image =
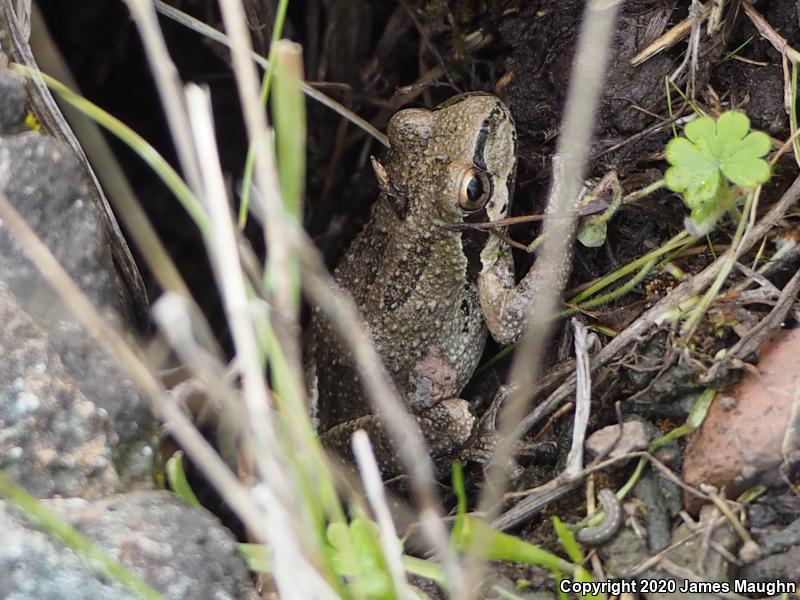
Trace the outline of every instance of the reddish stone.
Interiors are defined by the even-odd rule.
[[[781,480],[778,471],[785,453],[797,448],[797,439],[793,441],[790,448],[783,448],[785,434],[797,396],[800,377],[800,330],[777,330],[758,348],[758,373],[747,371],[735,387],[718,394],[703,425],[690,439],[684,456],[683,479],[688,484],[694,486],[704,483],[723,489],[727,497],[732,498],[756,483],[776,483]],[[686,494],[685,503],[688,512],[696,513],[703,501],[692,494]]]

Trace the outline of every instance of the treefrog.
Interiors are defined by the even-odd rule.
[[[385,165],[373,158],[373,166],[381,192],[367,223],[334,271],[335,281],[353,296],[374,344],[402,396],[419,423],[434,461],[441,465],[458,458],[472,458],[487,448],[469,403],[458,396],[478,366],[489,331],[499,344],[516,342],[524,330],[529,305],[535,302],[541,285],[557,285],[552,276],[542,281],[535,267],[516,286],[510,246],[498,236],[454,225],[501,220],[509,213],[515,182],[517,141],[514,122],[507,106],[491,93],[460,94],[431,110],[415,108],[398,111],[387,124],[390,149]],[[317,390],[319,426],[324,445],[348,455],[349,437],[356,428],[367,429],[384,475],[399,472],[391,446],[363,391],[348,350],[317,308],[312,319],[311,377]],[[568,271],[554,277],[567,278]]]

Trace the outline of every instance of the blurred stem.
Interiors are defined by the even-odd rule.
[[[288,7],[288,0],[279,0],[271,38],[270,53],[266,70],[262,78],[260,97],[262,105],[266,107],[269,96],[271,83],[275,69],[274,55],[277,42],[281,37]],[[243,230],[247,221],[252,187],[255,153],[253,144],[249,145],[247,154],[242,184],[240,205],[238,219],[238,227]]]
[[[208,218],[198,200],[175,170],[171,166],[147,141],[121,121],[98,106],[74,92],[60,82],[46,74],[15,63],[11,68],[16,72],[29,77],[40,77],[50,89],[57,93],[63,100],[102,126],[128,146],[147,163],[178,200],[205,237],[208,233]]]
[[[278,175],[285,218],[293,219],[298,223],[302,223],[302,202],[305,168],[306,134],[306,119],[304,98],[299,85],[303,78],[302,49],[299,45],[286,41],[279,41],[274,44],[273,56],[274,60],[270,63],[275,65],[275,89],[272,101],[278,169]],[[274,269],[284,269],[287,273],[291,289],[291,309],[296,312],[299,308],[300,296],[300,269],[296,258],[289,257],[285,264],[278,264],[268,257],[265,279],[267,289],[271,290],[274,283]]]

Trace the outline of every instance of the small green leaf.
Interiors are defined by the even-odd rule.
[[[719,186],[719,168],[717,162],[710,154],[685,138],[675,138],[668,143],[666,149],[666,159],[672,166],[666,170],[665,179],[668,188],[673,191],[681,193],[687,193],[686,203],[691,209],[690,198],[699,202],[715,197]]]
[[[714,139],[716,143],[716,155],[721,158],[735,151],[742,139],[748,134],[750,127],[749,118],[743,113],[735,111],[727,111],[721,115],[717,121],[716,130],[716,137]]]
[[[580,547],[577,542],[572,532],[557,516],[553,516],[552,519],[554,530],[562,546],[573,563],[580,564],[584,561],[584,557]]]
[[[173,491],[189,505],[194,507],[200,506],[200,502],[194,493],[186,477],[183,465],[183,451],[176,451],[169,459],[166,464],[167,479]]]
[[[685,128],[685,133],[686,137],[697,146],[700,151],[705,152],[710,152],[710,143],[714,136],[716,127],[714,121],[710,117],[702,116],[688,123]]]
[[[379,539],[380,531],[375,523],[364,518],[354,518],[349,525],[342,522],[331,523],[327,529],[327,539],[333,550],[333,564],[337,574],[348,578],[350,585],[356,586],[367,598],[382,599],[393,598],[393,585],[384,560]]]
[[[731,190],[728,182],[741,188],[751,189],[766,182],[771,174],[769,165],[763,158],[771,149],[770,138],[762,132],[750,132],[750,121],[743,112],[729,111],[722,114],[717,121],[705,116],[697,118],[685,126],[685,137],[672,139],[666,146],[666,158],[670,165],[665,174],[665,181],[668,189],[682,194],[687,207],[691,210],[691,220],[699,230],[708,230],[731,204]]]
[[[248,543],[238,543],[237,547],[249,571],[260,573],[270,573],[271,565],[271,560],[269,551],[267,546],[262,544]]]
[[[583,224],[578,232],[577,237],[578,241],[584,246],[590,248],[596,248],[601,246],[605,241],[607,234],[607,222],[588,221]]]

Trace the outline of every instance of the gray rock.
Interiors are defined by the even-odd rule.
[[[601,455],[607,458],[615,458],[631,452],[646,450],[652,437],[652,433],[644,422],[633,420],[622,423],[621,433],[619,425],[610,425],[593,432],[586,440],[586,450],[590,457],[596,457]]]
[[[634,488],[635,497],[644,505],[644,516],[647,526],[647,534],[649,551],[654,554],[660,552],[669,546],[672,541],[672,521],[682,509],[682,490],[673,482],[658,472],[652,471],[647,473],[639,480]]]
[[[97,306],[102,307],[108,316],[124,323],[130,320],[120,292],[122,287],[115,269],[109,245],[111,238],[96,215],[96,210],[88,201],[88,183],[83,180],[77,161],[67,146],[52,137],[34,131],[0,138],[0,183],[7,197],[79,286]],[[43,293],[44,281],[30,262],[25,259],[9,232],[4,228],[0,237],[0,252],[4,258],[0,266],[0,276],[19,296],[23,296],[43,315],[62,316],[65,312],[60,303],[53,304],[47,294]]]
[[[19,305],[6,287],[0,283],[0,321],[4,326],[3,346],[0,355],[0,467],[14,480],[38,497],[51,497],[55,495],[94,498],[113,493],[119,486],[119,478],[113,463],[108,413],[83,395],[66,369],[58,353],[49,342],[47,334]]]
[[[24,79],[20,76],[13,73],[5,69],[0,72],[0,133],[5,134],[19,127],[24,118],[25,112],[26,92]]]
[[[783,552],[767,556],[749,565],[744,566],[738,574],[739,577],[751,582],[797,581],[800,576],[800,546],[793,546]]]
[[[42,501],[146,583],[170,600],[253,600],[257,597],[244,563],[237,551],[233,536],[205,510],[190,508],[170,493],[150,491],[132,493],[92,502],[78,499]],[[3,532],[3,542],[0,546],[0,597],[10,600],[125,600],[138,598],[84,558],[34,525],[16,509],[0,502],[0,528]]]
[[[32,492],[44,497],[54,493],[74,495],[79,489],[81,476],[87,483],[87,497],[122,489],[150,479],[153,452],[151,446],[156,426],[148,408],[108,353],[84,332],[20,249],[10,232],[0,225],[0,281],[7,286],[2,295],[3,312],[20,325],[0,340],[0,415],[11,416],[22,391],[37,397],[42,411],[25,420],[12,420],[15,431],[5,431],[9,424],[0,423],[0,444],[13,443],[14,452],[37,450],[40,457],[5,455],[6,460],[20,465],[29,459],[42,468],[41,454],[47,451],[57,454],[73,445],[73,437],[85,445],[92,439],[96,457],[112,458],[118,485],[110,490],[111,476],[103,469],[101,482],[88,482],[99,473],[88,473],[83,463],[77,471],[73,455],[60,467],[58,455],[48,467],[57,471],[25,474],[18,479],[24,486],[36,478]],[[122,329],[132,322],[123,299],[124,288],[114,267],[110,245],[114,239],[106,232],[92,204],[86,201],[87,188],[75,159],[64,144],[42,134],[31,132],[0,139],[0,184],[8,198],[77,283],[107,319]],[[70,422],[70,427],[49,427],[49,417],[70,406],[58,423]],[[87,423],[78,424],[78,414],[87,416]]]

